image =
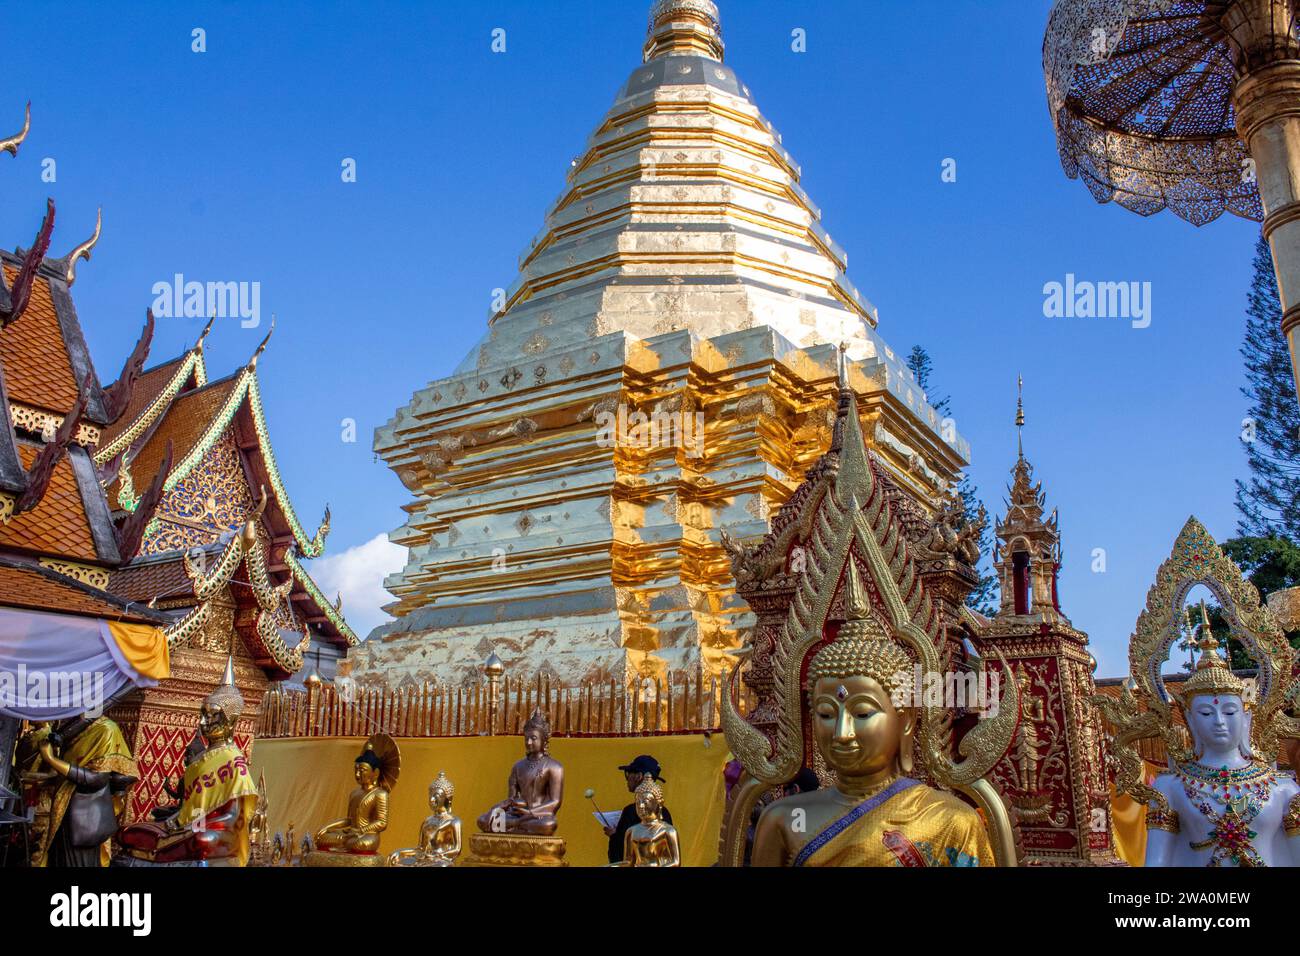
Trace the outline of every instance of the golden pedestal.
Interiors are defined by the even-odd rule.
[[[515,834],[477,833],[470,836],[470,852],[461,865],[475,867],[519,867],[530,866],[561,867],[569,865],[563,858],[566,851],[565,841],[561,838]]]
[[[387,856],[378,854],[355,854],[318,850],[313,850],[303,858],[302,865],[306,867],[382,867],[386,865]]]

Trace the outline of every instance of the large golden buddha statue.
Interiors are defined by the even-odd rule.
[[[777,799],[765,809],[756,824],[750,861],[758,866],[1016,866],[1014,831],[1007,808],[987,777],[1011,743],[1020,709],[1016,680],[1003,681],[1002,700],[995,699],[997,684],[978,671],[973,676],[986,693],[983,717],[955,743],[961,762],[952,756],[953,713],[914,686],[944,674],[941,612],[927,591],[882,481],[877,479],[861,431],[856,401],[842,368],[838,411],[830,448],[783,507],[763,542],[746,545],[724,537],[736,578],[793,591],[777,619],[768,605],[743,654],[761,695],[751,714],[741,716],[734,688],[722,697],[722,725],[729,745],[743,769],[730,792],[724,815],[720,865],[743,866],[750,818],[761,797],[791,782],[805,767],[832,774],[834,785]],[[796,567],[787,558],[797,548],[802,559]]]
[[[986,866],[994,863],[989,836],[977,811],[954,795],[927,786],[912,777],[917,714],[914,708],[896,706],[896,701],[912,699],[912,661],[902,647],[887,637],[867,612],[867,600],[854,564],[848,571],[848,618],[835,638],[814,654],[807,672],[812,729],[818,753],[835,776],[835,786],[776,800],[765,809],[756,828],[752,860],[754,866]]]
[[[383,866],[386,859],[378,854],[382,832],[388,827],[390,795],[400,774],[400,753],[396,744],[388,734],[378,733],[371,736],[354,762],[354,776],[358,785],[349,796],[347,815],[320,828],[313,838],[314,849],[304,860],[305,866]]]
[[[454,787],[444,772],[440,771],[437,777],[429,786],[429,807],[434,812],[422,823],[417,847],[399,850],[391,854],[388,860],[388,866],[427,867],[451,867],[462,848],[461,820],[452,814],[451,805],[454,794]]]
[[[228,659],[222,683],[205,699],[200,708],[199,732],[207,747],[186,767],[182,784],[182,802],[176,814],[159,823],[141,823],[121,829],[118,839],[125,851],[115,862],[126,865],[151,864],[223,866],[246,866],[250,851],[250,827],[258,799],[257,788],[249,771],[247,758],[234,740],[235,725],[243,709],[243,699],[234,682],[233,657]]]

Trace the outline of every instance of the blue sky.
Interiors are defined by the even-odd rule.
[[[326,3],[60,4],[56,27],[43,4],[8,5],[0,134],[18,129],[24,101],[33,101],[33,131],[18,158],[0,157],[0,242],[30,244],[48,194],[58,203],[54,256],[88,235],[102,203],[105,233],[92,262],[81,264],[74,296],[101,378],[111,380],[134,341],[155,283],[172,277],[261,282],[263,314],[277,313],[277,333],[260,367],[277,456],[305,524],[333,504],[332,554],[363,545],[402,522],[406,491],[371,452],[370,433],[419,387],[451,371],[484,329],[492,289],[510,285],[517,258],[563,185],[565,172],[639,60],[649,0],[477,0],[467,4]],[[972,475],[996,514],[1015,454],[1015,376],[1025,375],[1026,448],[1064,529],[1063,609],[1091,636],[1104,676],[1125,671],[1127,639],[1157,568],[1190,513],[1221,538],[1234,534],[1233,479],[1243,474],[1240,340],[1256,225],[1229,216],[1198,230],[1166,213],[1146,221],[1114,205],[1100,206],[1059,168],[1039,64],[1048,0],[843,0],[720,0],[728,57],[797,160],[829,231],[849,253],[849,276],[880,309],[880,333],[899,351],[923,343],[973,452]],[[1152,325],[1138,330],[1122,319],[1044,318],[1043,285],[1070,274],[1089,280],[1151,282]],[[264,333],[229,320],[210,339],[209,362],[215,376],[241,365]],[[201,329],[199,319],[161,320],[153,358],[182,351]],[[357,160],[357,182],[340,181],[343,158]],[[506,29],[507,53],[491,52],[491,32]],[[57,182],[40,181],[44,158],[57,160]],[[193,28],[206,30],[207,52],[191,52]],[[807,53],[791,52],[793,29],[806,30]],[[940,180],[944,159],[957,160],[957,182]],[[1106,549],[1106,573],[1091,571],[1093,549]],[[346,418],[357,421],[357,442],[340,440]]]

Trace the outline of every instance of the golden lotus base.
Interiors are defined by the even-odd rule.
[[[563,867],[569,865],[563,858],[566,852],[566,842],[561,838],[512,834],[478,833],[470,836],[470,852],[461,865],[475,867]]]
[[[313,850],[304,857],[302,865],[306,867],[364,867],[369,868],[386,866],[387,857],[379,854],[353,854],[319,850]]]

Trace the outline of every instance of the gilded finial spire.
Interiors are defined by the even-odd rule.
[[[1015,422],[1017,428],[1018,448],[1018,457],[1023,460],[1023,428],[1025,424],[1025,419],[1023,407],[1023,376],[1018,374],[1018,389],[1017,410]]]
[[[216,315],[214,310],[194,346],[194,350],[201,350],[212,328],[215,321]]]
[[[711,0],[657,0],[651,8],[647,41],[644,50],[645,62],[664,56],[702,56],[719,61],[723,60],[724,46],[721,36],[720,18],[717,7]]]

